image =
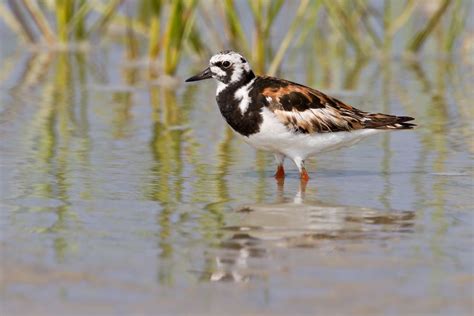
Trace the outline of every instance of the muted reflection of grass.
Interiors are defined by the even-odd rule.
[[[118,91],[113,93],[112,98],[115,106],[114,115],[112,119],[113,135],[115,139],[121,139],[127,136],[127,129],[131,123],[132,116],[130,112],[132,108],[133,102],[133,92],[127,91]],[[138,73],[137,69],[131,68],[124,68],[122,71],[122,77],[127,86],[133,87],[137,81]]]
[[[356,87],[360,81],[360,77],[363,69],[364,69],[367,64],[368,60],[363,58],[359,58],[354,61],[352,67],[349,67],[345,77],[343,80],[343,88],[349,90],[355,90]]]
[[[448,133],[447,129],[450,123],[450,116],[448,112],[448,105],[445,98],[447,94],[445,83],[446,75],[446,67],[447,63],[443,62],[436,63],[436,69],[434,81],[433,102],[433,106],[435,111],[432,115],[433,121],[434,119],[441,130],[435,127],[431,132],[435,133],[429,142],[434,141],[433,148],[437,155],[433,162],[433,171],[441,173],[446,171],[446,163],[449,157],[449,148]],[[444,256],[446,251],[442,244],[443,239],[446,234],[449,227],[449,222],[447,216],[447,201],[446,197],[447,191],[447,179],[444,177],[437,177],[432,185],[432,190],[434,194],[433,208],[432,219],[436,226],[436,232],[431,243],[431,247],[435,257],[440,258]],[[442,271],[436,271],[438,275],[434,276],[439,280],[442,279]]]
[[[149,197],[163,203],[177,202],[178,196],[172,196],[172,193],[179,194],[179,191],[172,191],[173,186],[170,182],[172,176],[178,177],[182,169],[181,154],[181,140],[182,131],[169,129],[171,127],[183,123],[178,115],[178,109],[175,96],[172,96],[170,91],[165,92],[168,96],[162,101],[160,94],[162,92],[160,88],[156,87],[150,87],[150,99],[154,114],[153,117],[153,136],[150,142],[150,146],[155,164],[152,168],[151,172],[157,180],[153,180],[150,187]]]
[[[434,81],[435,85],[433,93],[433,106],[435,110],[432,116],[441,130],[433,130],[435,140],[434,149],[437,153],[437,157],[433,162],[433,170],[440,173],[446,171],[446,163],[449,156],[448,133],[447,129],[450,122],[450,116],[448,110],[448,105],[445,98],[447,94],[445,82],[446,66],[445,62],[436,63],[436,69]],[[435,194],[435,211],[433,214],[433,218],[437,223],[438,226],[437,237],[440,237],[445,234],[449,225],[445,215],[446,207],[446,202],[445,198],[446,192],[446,179],[442,177],[438,177],[433,185],[433,191]],[[439,242],[434,241],[433,245],[438,253],[444,252]]]
[[[9,78],[13,76],[13,72],[17,71],[16,67],[19,63],[19,60],[22,56],[19,54],[12,54],[12,55],[4,57],[0,62],[0,66],[2,70],[2,72],[0,72],[0,84],[4,84]]]
[[[218,168],[215,168],[208,163],[207,159],[208,155],[207,153],[202,156],[198,153],[201,146],[200,140],[196,139],[193,134],[193,137],[190,137],[186,152],[187,158],[193,167],[193,187],[191,199],[193,203],[201,203],[206,202],[215,197],[215,190],[212,186],[215,182],[216,173]],[[193,98],[195,94],[195,85],[194,87],[188,88],[184,94],[183,99],[183,103],[191,106],[194,102]]]
[[[233,146],[234,132],[226,127],[224,137],[217,147],[217,156],[219,161],[216,170],[215,177],[212,182],[215,186],[216,196],[217,202],[209,203],[205,207],[206,212],[201,215],[200,222],[203,236],[208,243],[212,246],[216,246],[220,240],[222,233],[220,229],[223,227],[224,221],[225,202],[229,201],[230,197],[226,176],[229,175],[229,169],[231,162],[231,158],[236,154]]]
[[[50,73],[50,67],[53,65],[54,59],[57,56],[53,53],[34,53],[29,57],[21,76],[18,80],[18,85],[15,87],[22,88],[29,88],[41,83],[45,80],[46,76]]]
[[[176,225],[172,222],[172,217],[177,211],[177,205],[182,202],[182,196],[184,180],[183,175],[184,163],[183,165],[184,147],[187,142],[186,130],[181,127],[188,124],[190,107],[180,106],[175,92],[168,89],[150,85],[150,101],[152,108],[152,119],[153,123],[152,138],[149,144],[154,161],[150,171],[152,179],[145,187],[145,195],[147,199],[158,201],[163,208],[157,215],[157,223],[160,230],[158,236],[158,247],[160,251],[160,259],[157,273],[158,282],[169,285],[174,283],[172,270],[175,268],[173,258],[175,250],[173,233],[175,229],[189,219],[185,211],[181,214],[180,219]]]
[[[81,197],[85,199],[90,199],[94,190],[90,172],[92,166],[91,159],[92,143],[90,133],[90,126],[88,114],[89,93],[87,87],[88,82],[87,79],[87,60],[85,54],[75,54],[75,58],[77,67],[77,78],[76,80],[79,86],[79,98],[78,105],[79,109],[78,113],[76,133],[79,138],[78,148],[76,152],[78,160],[81,161],[82,171],[84,178],[87,179],[84,183],[83,191],[81,193]]]
[[[57,134],[51,130],[51,137],[56,139],[54,146],[50,151],[55,150],[54,157],[50,156],[50,162],[54,169],[51,170],[55,179],[53,186],[54,188],[50,198],[58,198],[62,201],[69,202],[69,196],[68,191],[70,187],[70,179],[68,169],[71,141],[71,133],[74,128],[74,118],[71,111],[72,107],[73,96],[71,66],[68,54],[61,54],[58,56],[57,67],[55,74],[55,91],[53,92],[52,105],[58,108],[50,113],[54,116],[58,116],[49,122],[58,125],[51,126],[49,130],[57,128]],[[65,218],[69,213],[69,206],[65,205],[57,208],[57,221],[50,228],[59,233],[54,239],[54,247],[56,252],[57,260],[61,262],[64,258],[64,253],[69,247],[69,242],[60,234],[61,230],[66,229],[65,224]]]
[[[442,173],[446,171],[446,163],[449,157],[448,132],[447,127],[449,126],[450,118],[447,109],[445,84],[446,62],[438,61],[436,65],[437,70],[434,74],[435,78],[429,78],[423,69],[420,64],[412,62],[407,63],[407,69],[411,71],[416,79],[425,90],[423,95],[433,101],[425,103],[425,112],[423,126],[427,131],[422,133],[421,148],[417,161],[417,170],[432,170],[437,173]],[[436,177],[433,182],[425,183],[421,177],[414,175],[412,180],[417,194],[420,216],[424,215],[427,210],[433,225],[438,228],[433,232],[430,244],[433,255],[438,258],[443,257],[445,251],[442,244],[449,225],[446,216],[446,189],[447,179],[444,177]],[[432,185],[431,190],[426,189],[426,185]],[[430,191],[434,194],[432,197],[426,193]],[[431,161],[431,168],[425,165]],[[426,175],[423,177],[428,177],[431,175]],[[439,278],[439,275],[433,277]]]
[[[36,233],[44,233],[53,234],[53,247],[57,261],[60,262],[64,260],[66,252],[75,248],[74,243],[66,238],[70,223],[76,222],[76,216],[69,207],[69,191],[71,186],[70,171],[70,162],[73,157],[72,146],[72,135],[77,128],[77,123],[74,113],[74,95],[71,60],[67,54],[59,54],[52,65],[56,66],[41,86],[42,94],[37,103],[38,111],[32,122],[26,123],[25,127],[28,131],[29,145],[33,161],[31,166],[27,167],[28,171],[21,173],[26,178],[21,182],[27,184],[23,193],[27,196],[34,196],[42,198],[63,201],[63,205],[52,208],[43,208],[46,212],[54,211],[56,219],[52,224],[46,227],[35,227]],[[30,75],[27,71],[20,79],[27,82]],[[80,161],[83,156],[79,156]]]
[[[464,76],[472,76],[472,73],[463,73],[463,66],[458,64],[451,65],[449,62],[446,67],[447,69],[447,82],[449,83],[448,90],[452,91],[454,101],[460,114],[459,117],[459,128],[462,136],[459,140],[465,143],[470,152],[474,154],[474,143],[473,139],[474,135],[474,127],[473,123],[474,117],[474,108],[471,103],[474,98],[474,93],[469,85],[470,79],[466,80],[459,77]]]
[[[258,177],[258,181],[256,186],[255,193],[257,201],[261,201],[265,198],[266,184],[266,165],[267,167],[266,159],[267,153],[261,151],[257,151],[255,160],[255,164],[256,170]]]
[[[383,159],[382,157],[381,166],[382,176],[384,180],[384,188],[379,198],[383,204],[386,209],[392,209],[390,196],[392,192],[392,185],[390,181],[391,160],[393,155],[391,150],[390,141],[391,137],[389,133],[384,133],[382,137]],[[390,104],[392,99],[391,95],[392,77],[392,66],[388,64],[382,67],[382,109],[383,113],[391,113]]]

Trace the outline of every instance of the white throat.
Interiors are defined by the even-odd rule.
[[[221,92],[229,85],[227,84],[226,84],[220,81],[217,81],[217,85],[216,96],[220,94],[220,92]]]

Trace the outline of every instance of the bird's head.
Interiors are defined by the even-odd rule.
[[[231,51],[223,51],[212,56],[209,63],[209,67],[200,73],[187,79],[186,82],[196,81],[213,78],[221,82],[226,85],[236,82],[239,82],[247,78],[253,78],[254,76],[249,64],[243,56],[238,53]]]

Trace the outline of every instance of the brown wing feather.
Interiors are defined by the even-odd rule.
[[[319,91],[305,86],[281,79],[270,77],[261,77],[262,82],[258,86],[262,87],[259,92],[263,95],[268,104],[267,106],[281,122],[293,130],[304,133],[316,133],[346,131],[368,128],[377,129],[402,129],[411,128],[416,125],[409,123],[404,123],[414,119],[410,117],[401,117],[379,113],[375,114],[371,114],[360,110],[344,103]]]

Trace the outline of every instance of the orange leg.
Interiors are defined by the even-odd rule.
[[[283,165],[278,165],[277,170],[275,174],[275,178],[278,179],[283,179],[285,177],[285,173],[284,170]]]
[[[305,168],[303,167],[300,173],[300,177],[301,181],[305,181],[305,182],[309,180],[309,176]]]

